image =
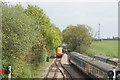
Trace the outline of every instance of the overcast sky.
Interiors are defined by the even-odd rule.
[[[67,26],[71,24],[73,25],[82,24],[86,24],[88,25],[93,29],[94,33],[95,34],[98,30],[98,24],[100,24],[101,32],[101,37],[109,37],[118,36],[118,3],[113,1],[118,1],[116,0],[108,0],[111,2],[109,2],[106,0],[105,0],[101,2],[98,2],[93,0],[90,2],[86,2],[88,1],[82,2],[77,2],[73,1],[69,2],[68,1],[66,2],[62,1],[64,2],[40,2],[42,1],[34,2],[30,1],[26,2],[21,2],[21,4],[25,7],[26,7],[28,3],[29,4],[36,5],[43,9],[46,14],[50,18],[52,23],[53,23],[58,27],[59,27],[61,31],[67,27]],[[14,2],[11,3],[13,4],[16,2],[12,3]]]

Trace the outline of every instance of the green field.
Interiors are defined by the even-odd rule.
[[[88,49],[86,53],[86,54],[90,56],[94,56],[95,54],[99,54],[107,56],[115,57],[119,57],[118,54],[118,41],[94,41],[91,46],[92,47]]]

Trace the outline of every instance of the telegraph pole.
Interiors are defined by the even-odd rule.
[[[98,34],[98,40],[100,40],[100,25],[99,23]]]

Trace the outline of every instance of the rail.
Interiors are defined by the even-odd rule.
[[[57,78],[57,76],[58,70],[60,72],[63,77],[62,79],[64,80],[68,78],[70,79],[68,80],[73,80],[71,73],[65,68],[61,62],[61,58],[56,58],[53,65],[52,64],[47,74],[44,78],[43,80],[47,80],[49,77],[49,75],[52,75],[53,73],[53,76],[50,76],[51,79],[53,80]],[[66,76],[65,72],[68,74],[66,75],[70,75],[68,76],[70,77]]]

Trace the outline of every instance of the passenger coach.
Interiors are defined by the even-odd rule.
[[[115,66],[120,67],[120,59],[116,58],[109,57],[107,56],[99,55],[95,55],[94,58],[101,61]]]
[[[74,64],[76,66],[85,73],[92,78],[96,80],[96,79],[99,80],[103,79],[102,80],[104,79],[107,80],[111,80],[116,79],[117,80],[118,77],[120,77],[120,68],[113,65],[108,64],[95,59],[96,58],[92,58],[79,53],[74,52],[70,52],[68,55],[68,59],[70,63]]]

